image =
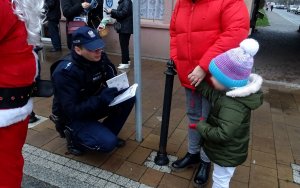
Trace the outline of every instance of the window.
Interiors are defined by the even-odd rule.
[[[164,0],[141,0],[140,10],[141,18],[146,19],[158,20],[162,20],[163,19],[164,11]]]

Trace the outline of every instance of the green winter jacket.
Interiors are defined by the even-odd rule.
[[[197,128],[204,140],[204,151],[212,162],[224,167],[234,167],[240,165],[246,160],[248,152],[249,134],[251,114],[251,110],[257,109],[263,102],[263,95],[260,89],[262,82],[262,78],[255,74],[250,74],[250,82],[247,86],[227,92],[217,91],[204,82],[195,89],[201,91],[202,95],[208,99],[212,105],[209,116],[206,121],[200,121]]]

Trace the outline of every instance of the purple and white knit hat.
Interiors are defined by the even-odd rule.
[[[246,39],[240,43],[240,47],[229,50],[226,52],[221,54],[216,57],[210,62],[209,69],[210,73],[223,85],[227,88],[231,89],[232,88],[241,87],[246,85],[250,76],[253,65],[253,57],[257,52],[259,48],[259,45],[257,41],[253,39]]]

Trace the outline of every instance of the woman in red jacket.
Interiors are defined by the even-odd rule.
[[[201,94],[195,91],[195,87],[203,80],[208,72],[208,66],[211,60],[218,55],[230,49],[238,46],[240,42],[248,37],[250,21],[248,10],[243,0],[177,0],[170,24],[170,57],[174,60],[180,81],[186,92],[186,103],[187,115],[189,120],[188,139],[188,152],[183,158],[176,161],[172,164],[173,171],[180,171],[192,165],[201,163],[194,178],[195,185],[202,185],[207,182],[210,168],[210,162],[204,153],[202,153],[200,158],[200,148],[199,144],[201,139],[198,132],[191,128],[201,120],[207,118],[209,111],[209,105],[206,99],[201,96]]]
[[[0,187],[17,188],[21,186],[23,166],[22,148],[24,144],[28,126],[28,116],[32,111],[32,101],[30,97],[33,82],[36,75],[37,69],[36,59],[33,50],[33,45],[37,45],[40,40],[40,31],[42,23],[40,17],[43,7],[43,1],[29,0],[0,0],[0,88]]]

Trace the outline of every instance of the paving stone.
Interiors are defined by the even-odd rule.
[[[132,188],[139,188],[140,187],[140,183],[132,180],[130,180],[125,186],[125,187]]]
[[[280,188],[300,188],[300,185],[292,182],[281,180],[279,180],[279,182]]]
[[[142,131],[142,135],[144,140],[149,134],[151,134],[151,133],[153,129],[151,128],[150,128],[143,126]],[[129,138],[132,140],[136,140],[136,134],[135,133]]]
[[[82,156],[74,156],[73,160],[74,159],[81,162],[88,164],[92,166],[100,166],[113,154],[111,153],[104,153],[98,152],[94,151],[96,152],[87,152]]]
[[[66,140],[63,138],[57,137],[55,138],[48,143],[43,146],[42,145],[42,149],[44,149],[50,152],[53,152],[58,149],[65,144],[66,144]]]
[[[184,178],[188,180],[192,180],[193,179],[193,175],[195,171],[197,168],[193,167],[189,167],[191,168],[188,168],[185,170],[181,172],[176,172],[172,171],[171,174],[176,175],[176,176]]]
[[[51,129],[46,128],[46,129],[42,131],[37,134],[35,134],[32,136],[31,136],[27,139],[27,143],[34,146],[39,147],[40,147],[48,143],[52,140],[58,136],[56,132],[57,131],[55,131]]]
[[[161,180],[164,174],[164,173],[148,168],[141,178],[140,181],[140,182],[153,187],[157,187],[157,186]]]
[[[98,177],[99,177],[105,180],[109,180],[110,178],[110,177],[114,174],[110,172],[105,170],[101,170],[103,171],[99,174],[98,173]]]
[[[252,156],[252,146],[251,148],[249,145],[247,158],[246,161],[241,165],[249,167],[251,165],[252,161],[251,162]]]
[[[103,187],[108,188],[120,188],[120,186],[111,182],[107,182],[107,184]]]
[[[93,168],[92,166],[81,163],[77,161],[71,160],[69,161],[65,164],[65,166],[70,167],[79,171],[87,173],[88,172]]]
[[[275,150],[274,141],[272,138],[266,138],[255,136],[253,136],[252,143],[252,148],[255,150],[267,153],[274,154],[275,154]]]
[[[280,164],[277,164],[278,178],[278,179],[288,181],[293,181],[293,175],[291,166],[284,165]]]
[[[94,176],[98,176],[103,172],[102,169],[96,168],[98,167],[93,167],[89,172],[88,170],[88,174],[90,174]]]
[[[127,122],[125,124],[118,135],[119,138],[126,140],[132,135],[133,135],[135,131],[135,127],[134,125],[136,124],[131,124]]]
[[[150,134],[149,134],[147,138],[141,143],[141,146],[151,149],[156,150],[158,150],[160,137],[158,135]]]
[[[292,153],[291,147],[287,146],[276,146],[276,157],[277,163],[288,165],[290,165],[290,163],[294,162],[294,159]]]
[[[176,129],[172,134],[168,140],[168,143],[179,144],[177,143],[182,143],[185,139],[187,136],[187,132],[186,130]]]
[[[287,129],[292,150],[293,155],[300,155],[300,128],[289,126],[287,126]]]
[[[116,181],[117,184],[121,186],[123,186],[127,184],[129,181],[130,183],[130,179],[125,177],[119,176],[119,177]]]
[[[151,152],[153,150],[151,150],[147,148],[141,147],[139,147],[129,156],[128,161],[139,164],[141,164],[139,165],[143,164]]]
[[[235,180],[239,182],[248,184],[250,175],[250,167],[240,165],[240,166],[237,167],[235,171],[234,176],[233,175],[232,180]]]
[[[121,148],[118,148],[114,153],[126,158],[138,147],[138,143],[135,141],[127,140],[129,141],[127,141],[125,146]]]
[[[256,188],[260,187],[265,188],[273,188],[278,187],[277,172],[275,169],[273,169],[257,165],[253,165],[252,163],[251,167],[250,176],[249,187],[252,188]]]
[[[165,174],[162,179],[158,187],[161,188],[181,188],[188,187],[189,185],[189,181],[183,178],[181,178],[177,176],[169,174]]]
[[[101,166],[102,169],[112,172],[116,172],[125,161],[124,157],[121,156],[117,154],[113,154],[112,156],[108,158],[106,162],[102,165]]]
[[[254,150],[252,150],[252,163],[255,164],[260,165],[262,166],[271,168],[276,169],[276,160],[275,155],[262,152]]]
[[[117,172],[119,174],[130,179],[137,181],[140,179],[146,170],[146,167],[142,166],[129,162],[125,161],[127,162],[124,162],[122,166],[121,166]]]
[[[248,183],[241,182],[233,180],[231,180],[230,183],[230,188],[248,188],[248,186],[249,188]]]
[[[252,134],[255,136],[257,136],[263,138],[267,138],[271,139],[273,138],[273,134],[272,125],[264,124],[260,125],[262,126],[253,125],[252,128],[253,126],[253,130]],[[264,127],[263,129],[261,128]]]
[[[297,116],[284,116],[285,120],[285,123],[288,125],[300,128],[300,114]]]

